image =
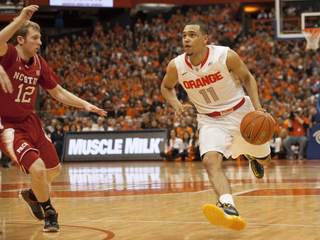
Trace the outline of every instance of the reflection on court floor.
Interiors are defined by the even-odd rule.
[[[248,161],[223,161],[223,167],[230,182],[236,206],[242,216],[247,223],[247,228],[240,232],[213,226],[207,222],[202,212],[202,207],[207,203],[215,204],[217,200],[210,183],[205,170],[201,162],[178,162],[172,163],[152,162],[63,163],[63,171],[51,185],[51,195],[53,203],[59,213],[60,233],[42,234],[42,227],[43,223],[35,221],[30,217],[28,211],[18,198],[18,191],[23,188],[29,187],[29,177],[23,174],[16,168],[0,169],[0,223],[1,239],[137,239],[261,239],[316,239],[320,234],[320,161],[290,161],[284,160],[274,162],[265,169],[265,177],[261,180],[255,179],[248,170]]]

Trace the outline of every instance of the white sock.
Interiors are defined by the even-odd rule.
[[[233,198],[231,194],[224,194],[219,197],[219,201],[223,204],[224,203],[229,204],[233,204],[231,205],[235,206],[234,203]]]

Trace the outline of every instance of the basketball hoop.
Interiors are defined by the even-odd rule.
[[[305,28],[307,29],[303,29],[302,32],[305,37],[307,41],[307,50],[310,49],[317,50],[319,47],[320,29],[320,28]]]

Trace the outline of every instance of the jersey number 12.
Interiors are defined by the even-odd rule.
[[[23,83],[18,86],[19,90],[17,97],[15,100],[15,102],[30,103],[31,99],[30,95],[32,95],[35,89],[35,86],[28,86],[24,88],[24,84]]]

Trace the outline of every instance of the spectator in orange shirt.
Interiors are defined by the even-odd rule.
[[[133,120],[130,118],[129,118],[126,123],[126,126],[123,127],[122,130],[136,130],[136,126],[133,125]]]
[[[103,33],[103,26],[102,26],[100,21],[99,20],[94,28],[95,34],[96,32],[99,36],[101,33],[102,31]]]
[[[126,117],[129,117],[134,118],[134,113],[135,109],[132,107],[131,107],[129,103],[126,103],[125,107],[126,111]]]
[[[60,109],[59,104],[55,104],[54,108],[51,110],[51,118],[58,118],[62,116],[63,114],[59,109],[59,107]]]
[[[280,136],[280,133],[282,129],[286,129],[284,130],[288,131],[288,122],[290,121],[284,121],[283,117],[284,116],[280,115],[278,116],[277,117],[277,121],[275,129],[277,133],[277,136]]]
[[[294,157],[294,153],[292,149],[291,150],[291,146],[298,144],[299,146],[299,160],[303,159],[305,155],[305,151],[308,140],[307,135],[306,137],[307,130],[309,127],[309,119],[304,116],[303,115],[303,110],[300,106],[296,111],[291,111],[290,114],[290,118],[288,122],[288,128],[289,130],[292,134],[288,138],[284,140],[284,145],[289,155],[289,159],[293,159]]]
[[[94,96],[91,91],[91,87],[88,87],[85,91],[85,92],[81,97],[86,100],[90,100],[90,98],[92,98]]]
[[[156,106],[155,112],[156,114],[156,119],[158,120],[162,117],[163,109],[162,110],[160,106]]]
[[[62,103],[60,103],[59,106],[59,111],[61,112],[61,116],[65,115],[66,107],[66,105]]]
[[[186,130],[189,134],[193,133],[193,132],[192,128],[191,128],[187,126],[185,118],[182,118],[180,121],[180,125],[181,126],[177,127],[177,133],[182,140],[183,138],[183,134]]]
[[[137,90],[135,91],[134,92],[136,98],[138,99],[142,99],[142,98],[144,95],[144,90],[142,89],[142,85],[140,84],[137,85]]]
[[[120,23],[116,22],[115,24],[115,28],[114,26],[113,31],[116,35],[124,29],[118,24]]]

